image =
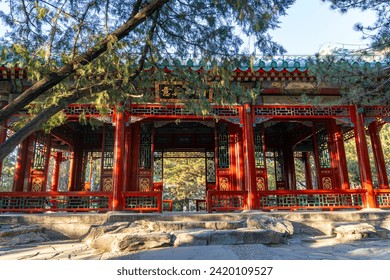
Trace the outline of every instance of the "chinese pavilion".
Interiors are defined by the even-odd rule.
[[[185,109],[183,105],[177,102],[177,92],[185,90],[182,82],[155,82],[155,102],[114,107],[104,116],[91,104],[71,104],[64,111],[68,122],[54,129],[48,135],[39,130],[21,142],[18,148],[12,188],[0,193],[0,212],[18,211],[33,212],[56,211],[151,211],[160,212],[172,209],[171,201],[163,199],[164,170],[164,157],[180,154],[184,157],[199,157],[204,159],[206,181],[204,185],[205,197],[197,201],[198,208],[205,207],[209,212],[254,209],[268,210],[277,209],[300,209],[381,208],[390,206],[390,193],[385,161],[379,134],[380,127],[390,120],[390,106],[361,106],[352,105],[334,106],[327,105],[340,98],[338,87],[316,87],[315,77],[310,76],[305,59],[289,59],[259,60],[251,67],[238,67],[231,72],[231,81],[249,89],[261,86],[261,93],[254,102],[246,102],[242,99],[228,106],[214,106],[209,116],[199,116]],[[25,69],[15,68],[11,69],[1,66],[0,71],[0,93],[3,106],[31,85],[27,79]],[[351,185],[349,181],[344,141],[354,140],[359,164],[360,186]],[[374,186],[370,164],[366,135],[370,137],[375,162],[378,184]],[[0,128],[0,144],[12,133],[11,125],[17,118],[17,114]],[[304,105],[300,103],[301,93],[321,97],[321,105]],[[100,121],[101,126],[82,125],[78,121],[80,114]],[[66,186],[59,186],[59,174],[66,174]],[[207,70],[190,62],[187,66],[194,71]],[[302,178],[297,178],[297,168],[300,172]],[[209,97],[212,103],[212,92]]]

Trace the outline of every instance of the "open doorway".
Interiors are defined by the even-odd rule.
[[[172,211],[196,211],[196,201],[200,201],[205,200],[206,194],[206,155],[205,151],[193,151],[174,150],[170,151],[164,151],[162,156],[163,188],[163,200],[172,200],[173,204]]]

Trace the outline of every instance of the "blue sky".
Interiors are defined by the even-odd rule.
[[[330,10],[329,4],[325,4],[318,0],[297,0],[295,4],[288,10],[288,15],[280,18],[281,24],[279,29],[270,32],[276,42],[281,43],[290,55],[312,55],[319,51],[320,47],[329,43],[338,43],[337,46],[342,48],[342,44],[348,45],[360,45],[363,47],[370,42],[361,40],[362,34],[353,30],[353,27],[356,22],[361,22],[366,25],[374,22],[375,18],[375,13],[371,12],[361,12],[357,10],[353,10],[343,15],[336,11]],[[249,49],[250,52],[254,50],[248,41],[247,46],[243,46],[243,49]],[[0,24],[0,36],[4,35],[2,26]],[[0,4],[0,9],[4,9],[3,4]]]
[[[364,13],[359,10],[352,10],[345,14],[341,14],[337,11],[331,10],[328,3],[324,3],[319,0],[297,0],[295,4],[288,10],[288,15],[279,19],[281,22],[280,27],[282,28],[270,32],[276,42],[281,43],[287,50],[290,55],[301,55],[303,54],[310,55],[318,52],[321,46],[330,42],[334,43],[355,45],[359,44],[363,45],[369,43],[369,41],[363,41],[361,33],[353,30],[354,23],[361,22],[366,25],[371,24],[375,21],[375,13],[370,11]]]

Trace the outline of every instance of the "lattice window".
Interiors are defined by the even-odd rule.
[[[104,132],[104,138],[103,157],[103,169],[111,169],[113,168],[114,160],[114,127],[110,126],[106,126]]]
[[[324,128],[319,131],[318,131],[316,135],[316,139],[318,150],[318,154],[320,166],[322,168],[330,168],[331,166],[330,161],[330,157],[328,141],[328,137],[327,133],[326,128]]]
[[[255,108],[255,115],[258,116],[317,116],[319,117],[323,116],[346,117],[350,116],[349,108],[343,107],[292,107],[288,106],[284,107],[270,107],[263,106]]]
[[[156,182],[161,182],[163,179],[163,153],[160,151],[155,151],[154,154],[154,162],[153,177],[153,181]],[[165,158],[165,155],[164,156]]]
[[[147,169],[151,169],[152,161],[152,124],[142,124],[141,126],[140,141],[140,148],[139,163],[139,167],[142,168]]]
[[[389,207],[390,205],[390,193],[378,193],[377,196],[377,202],[379,207]]]
[[[272,195],[266,196],[261,198],[261,203],[262,207],[277,208],[313,208],[336,207],[340,208],[355,207],[361,207],[363,206],[361,194],[301,194],[297,195],[293,194],[287,194],[285,195]]]
[[[141,197],[133,196],[134,197],[128,196],[130,197],[126,197],[126,203],[125,207],[129,209],[148,209],[157,208],[158,206],[158,198],[154,196],[139,196]]]
[[[62,209],[108,209],[109,205],[109,197],[103,196],[71,196],[67,197],[58,197],[57,208]]]
[[[244,208],[244,198],[243,196],[225,195],[217,195],[212,197],[212,207],[215,208],[225,208],[240,209]]]
[[[230,164],[229,149],[229,141],[228,125],[225,123],[219,123],[217,129],[217,135],[218,155],[218,168],[229,168]]]
[[[36,136],[34,146],[34,152],[33,169],[38,170],[44,170],[46,165],[47,145],[46,141],[47,137],[42,131],[36,133]]]
[[[255,167],[258,168],[263,168],[265,167],[264,160],[263,139],[262,141],[262,131],[260,127],[256,127],[254,130],[254,134],[255,162]]]
[[[84,182],[89,182],[90,184],[90,190],[93,191],[97,191],[101,188],[100,187],[101,167],[102,153],[101,151],[84,151],[83,164],[82,178],[84,178]]]
[[[390,116],[390,107],[388,106],[365,106],[364,109],[365,115],[368,117],[386,117]]]
[[[93,105],[86,105],[81,104],[77,105],[71,105],[64,109],[64,113],[67,115],[79,115],[83,113],[88,116],[89,115],[100,115],[100,113],[98,109]],[[113,114],[113,110],[114,109],[110,108],[109,113],[110,115]]]
[[[215,176],[216,178],[215,169],[215,153],[211,151],[207,151],[206,154],[206,181],[210,183],[215,183],[216,181]]]
[[[214,108],[213,111],[214,114],[218,116],[231,117],[239,117],[239,110],[234,108]]]
[[[130,108],[130,115],[142,115],[165,116],[193,116],[194,114],[193,112],[184,108],[176,107],[160,107],[142,106],[139,106]],[[218,116],[225,117],[239,117],[239,110],[235,108],[227,107],[223,108],[213,108],[213,114]]]

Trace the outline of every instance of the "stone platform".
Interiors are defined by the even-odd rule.
[[[284,219],[292,222],[294,229],[294,234],[323,235],[332,235],[336,226],[346,223],[367,223],[378,229],[386,231],[390,231],[390,210],[376,210],[336,211],[332,212],[326,211],[297,211],[293,212],[287,211],[263,212],[259,211],[249,211],[222,213],[202,213],[176,212],[159,214],[155,213],[146,214],[122,212],[94,213],[53,213],[35,214],[13,213],[4,213],[0,214],[0,225],[10,225],[14,224],[27,225],[38,225],[44,228],[58,232],[70,238],[83,238],[89,231],[92,226],[105,225],[121,222],[133,222],[141,220],[154,221],[185,221],[189,222],[204,221],[239,221],[255,215],[261,215]]]

